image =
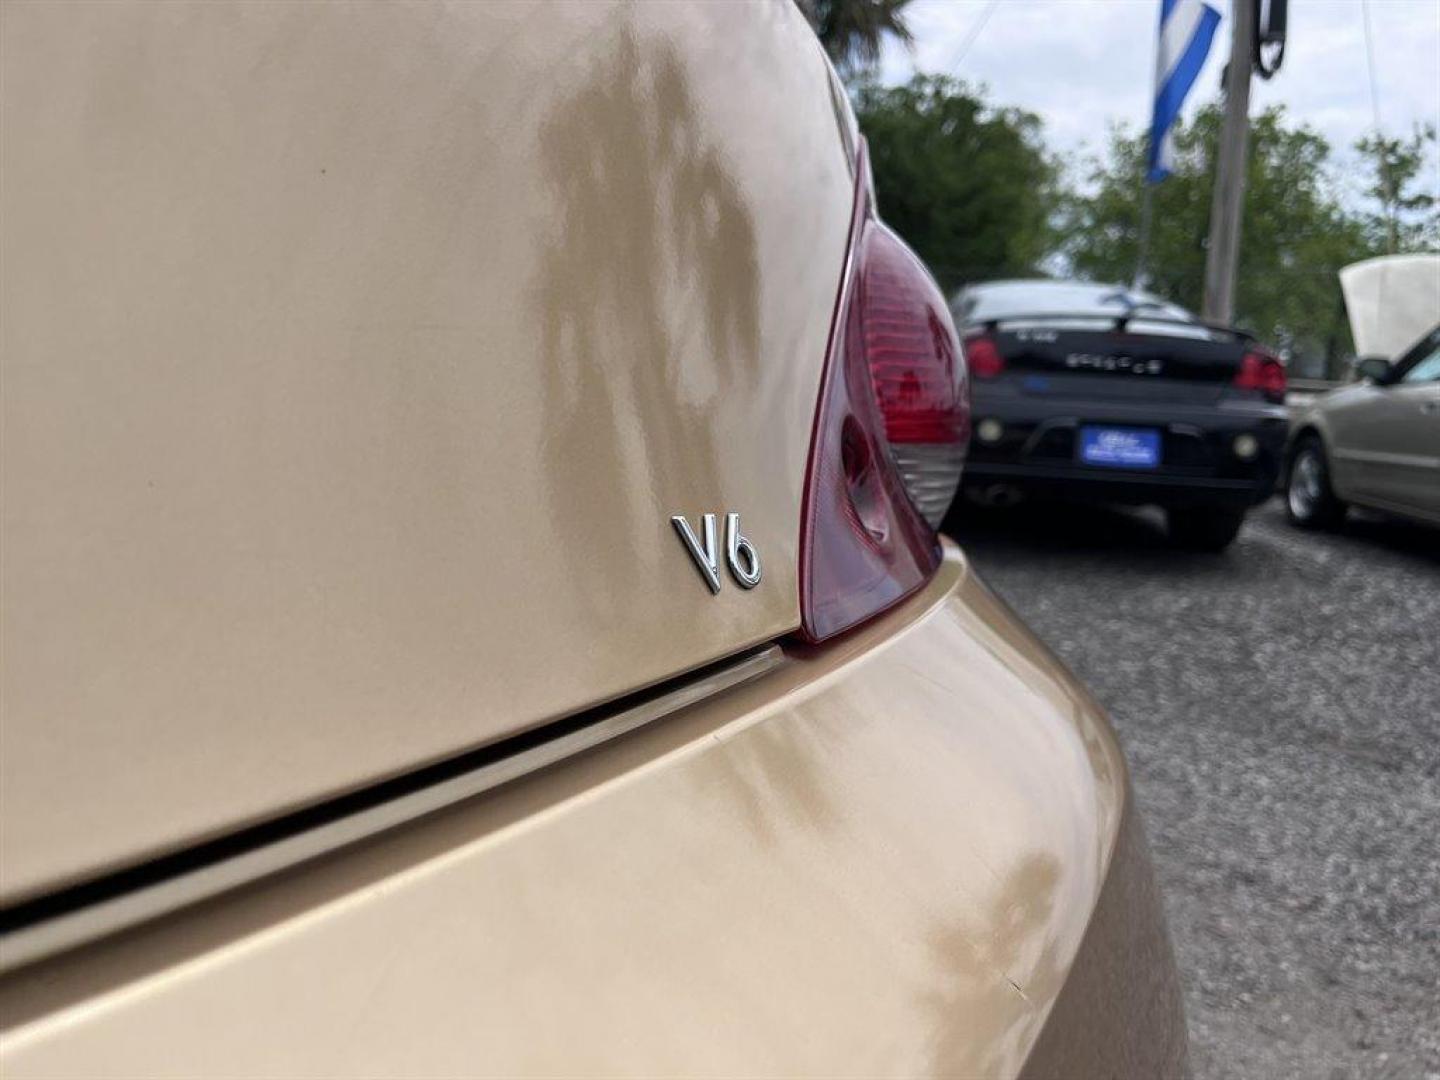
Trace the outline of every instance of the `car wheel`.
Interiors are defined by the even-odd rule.
[[[1219,552],[1228,547],[1238,535],[1245,517],[1245,511],[1221,507],[1184,507],[1166,509],[1167,526],[1171,541],[1178,547],[1196,551]]]
[[[1317,436],[1311,434],[1304,437],[1294,453],[1288,473],[1285,495],[1286,512],[1291,522],[1303,528],[1324,528],[1338,525],[1344,516],[1346,507],[1335,495],[1330,483],[1329,468],[1323,445]]]

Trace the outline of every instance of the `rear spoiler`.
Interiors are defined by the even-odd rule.
[[[1174,325],[1194,329],[1203,329],[1228,336],[1237,342],[1246,343],[1256,341],[1253,334],[1228,325],[1193,319],[1185,319],[1148,313],[1143,310],[1135,310],[1113,316],[1088,312],[1060,312],[1018,315],[966,323],[966,328],[981,326],[986,332],[995,333],[1002,324],[1076,320],[1109,321],[1116,332],[1125,332],[1131,322],[1136,321]]]

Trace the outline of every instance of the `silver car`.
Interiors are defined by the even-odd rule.
[[[1392,513],[1432,525],[1440,525],[1440,328],[1438,324],[1392,364],[1377,358],[1365,359],[1358,368],[1363,381],[1320,397],[1296,427],[1288,458],[1286,505],[1290,520],[1301,527],[1314,528],[1334,526],[1343,519],[1348,505],[1353,504]]]

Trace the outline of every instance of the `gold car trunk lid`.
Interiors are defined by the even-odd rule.
[[[110,3],[3,7],[3,364],[3,668],[0,672],[0,900],[11,903],[173,851],[473,749],[712,662],[797,626],[796,556],[806,455],[854,191],[823,56],[793,5],[303,5]],[[713,594],[670,520],[681,514],[700,535],[706,513],[718,515],[721,587]],[[762,560],[761,582],[743,589],[723,563],[727,513]]]

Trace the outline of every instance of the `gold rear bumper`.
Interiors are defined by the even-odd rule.
[[[1185,1035],[1170,952],[1139,828],[1129,813],[1125,769],[1109,726],[1090,698],[949,550],[937,580],[895,613],[825,649],[793,650],[777,670],[586,754],[267,881],[13,974],[0,983],[0,1072],[10,1079],[32,1076],[665,1075],[1175,1075],[1183,1069]]]

